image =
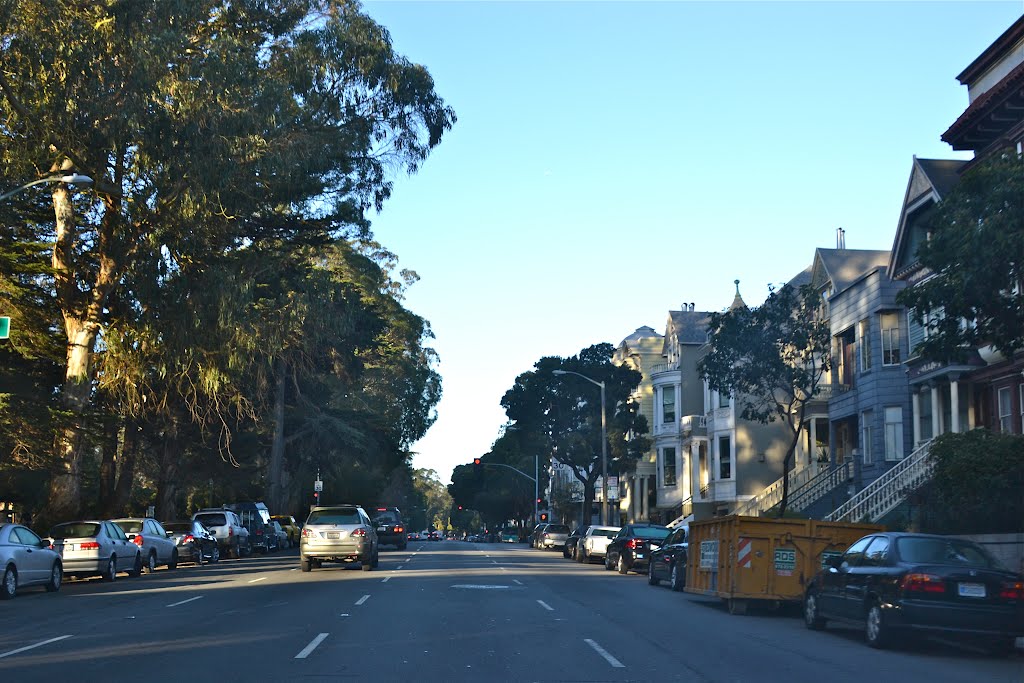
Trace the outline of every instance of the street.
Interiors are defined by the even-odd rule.
[[[446,541],[411,543],[407,551],[383,550],[378,569],[371,572],[331,564],[304,575],[295,550],[199,567],[187,566],[105,584],[97,580],[68,581],[57,595],[29,589],[0,607],[0,681],[126,680],[269,681],[357,679],[371,681],[600,681],[801,682],[926,681],[930,683],[976,681],[1018,683],[1024,680],[1024,657],[997,658],[932,640],[892,651],[869,650],[860,631],[830,626],[824,633],[807,631],[796,611],[730,616],[719,602],[649,586],[646,577],[605,571],[602,565],[582,565],[563,559],[560,552],[535,551],[520,544],[478,544]]]

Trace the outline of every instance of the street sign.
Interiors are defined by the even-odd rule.
[[[0,339],[8,339],[10,330],[10,317],[0,317]]]
[[[314,491],[317,492],[322,492],[323,490],[323,481],[318,479],[314,483]]]
[[[619,500],[619,491],[618,476],[608,476],[608,497],[609,501],[615,501]]]

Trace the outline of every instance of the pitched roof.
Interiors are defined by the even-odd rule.
[[[819,248],[816,252],[816,260],[824,270],[827,277],[832,283],[832,295],[842,292],[864,275],[879,268],[884,268],[888,266],[890,254],[888,250],[827,249]]]
[[[812,281],[812,276],[813,264],[808,266],[786,283],[791,287],[798,288],[811,283]]]
[[[916,160],[921,169],[933,186],[940,199],[945,196],[960,182],[960,171],[967,162],[961,160],[939,159],[919,159]]]
[[[694,344],[701,345],[707,342],[707,327],[710,313],[702,311],[669,311],[670,323],[675,332],[679,344]]]
[[[921,200],[929,197],[935,202],[940,201],[956,186],[960,179],[960,173],[968,161],[944,159],[922,159],[914,156],[910,175],[899,219],[893,246],[890,253],[889,273],[892,278],[900,277],[900,270],[914,263],[917,258],[913,255],[904,256],[903,252],[912,242],[908,233],[912,226],[911,215],[913,210],[918,210]]]

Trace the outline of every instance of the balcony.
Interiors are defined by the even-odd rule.
[[[731,502],[735,500],[736,496],[736,484],[735,480],[714,480],[700,488],[699,495],[697,502]]]
[[[674,371],[678,372],[679,368],[674,363],[661,363],[650,366],[649,374],[652,378],[656,374]]]
[[[707,436],[707,420],[705,415],[688,415],[681,417],[681,430],[684,437],[689,436]]]

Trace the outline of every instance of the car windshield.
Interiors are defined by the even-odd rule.
[[[998,567],[982,548],[970,542],[956,539],[938,538],[920,538],[909,537],[897,539],[897,545],[900,557],[906,562],[925,564],[955,565],[985,568],[994,568]]]
[[[618,532],[617,530],[609,529],[592,529],[591,532],[591,536],[594,536],[610,538],[615,536]]]
[[[125,520],[114,520],[122,529],[126,533],[141,533],[143,525],[141,521]]]
[[[307,525],[346,525],[361,524],[361,520],[358,512],[354,509],[339,509],[335,510],[316,510],[311,512],[307,520]]]
[[[97,523],[81,522],[72,522],[68,523],[60,524],[52,528],[49,534],[50,537],[63,539],[64,538],[96,537],[100,531],[101,525]]]
[[[634,535],[639,538],[654,540],[663,540],[671,533],[671,529],[667,528],[651,527],[634,527]]]
[[[165,530],[173,532],[180,532],[191,533],[193,529],[191,523],[187,522],[176,522],[172,523],[163,523]]]
[[[222,526],[226,524],[226,516],[222,513],[206,513],[197,515],[196,519],[200,521],[205,525],[209,527]]]
[[[549,526],[546,530],[547,533],[556,533],[561,534],[563,533],[568,534],[569,530],[567,525],[556,525],[554,524]]]
[[[381,511],[379,510],[375,512],[374,522],[378,523],[395,524],[400,523],[400,518],[397,512],[389,510],[385,510]]]

